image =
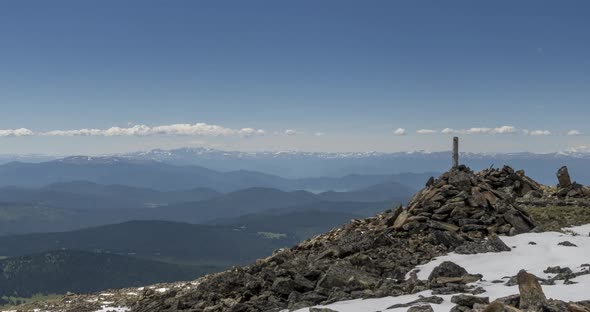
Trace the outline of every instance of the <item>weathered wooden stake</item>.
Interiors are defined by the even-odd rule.
[[[454,137],[453,140],[453,157],[452,155],[453,168],[458,167],[459,165],[459,139],[458,137]]]

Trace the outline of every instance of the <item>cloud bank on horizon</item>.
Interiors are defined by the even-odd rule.
[[[0,129],[0,137],[11,137],[44,136],[52,137],[61,136],[102,136],[106,137],[127,136],[136,136],[140,137],[161,135],[178,136],[235,136],[247,138],[247,137],[267,135],[267,130],[247,127],[237,129],[211,124],[203,123],[199,122],[194,124],[182,123],[166,125],[150,126],[143,124],[134,125],[127,127],[114,126],[106,129],[87,128],[64,130],[36,131],[27,128],[7,129]],[[414,132],[419,135],[441,134],[448,135],[514,135],[519,134],[535,136],[545,136],[556,135],[577,136],[584,135],[580,131],[573,129],[563,133],[553,132],[549,130],[536,129],[538,130],[520,129],[513,126],[502,126],[497,128],[483,127],[474,127],[466,129],[461,129],[445,128],[441,130],[427,129],[419,129]],[[286,129],[281,132],[277,131],[273,132],[274,135],[280,135],[293,136],[305,134],[305,132],[291,129]],[[396,136],[404,136],[408,134],[407,129],[399,127],[391,132]],[[315,132],[313,136],[326,136],[325,132]]]
[[[38,132],[25,128],[0,130],[0,137],[44,136],[103,136],[107,137],[122,136],[144,136],[167,135],[196,136],[233,136],[248,137],[265,134],[265,130],[247,127],[238,129],[234,129],[221,126],[204,123],[197,123],[193,124],[176,124],[155,126],[151,127],[146,125],[135,125],[128,127],[120,127],[116,126],[105,129],[91,129],[87,128],[70,130],[54,130]]]

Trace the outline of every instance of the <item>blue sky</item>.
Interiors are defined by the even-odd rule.
[[[395,151],[420,149],[437,150],[448,148],[448,136],[457,133],[465,137],[466,149],[474,151],[555,151],[590,145],[587,135],[590,131],[590,3],[584,1],[329,1],[39,1],[0,1],[0,149],[5,153],[93,154],[199,145],[228,149],[258,150]]]

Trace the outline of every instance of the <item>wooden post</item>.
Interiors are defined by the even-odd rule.
[[[453,154],[452,158],[453,168],[455,168],[459,166],[459,139],[458,137],[454,137],[453,140]]]

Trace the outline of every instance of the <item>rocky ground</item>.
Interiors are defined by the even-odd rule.
[[[424,189],[416,194],[407,207],[387,211],[372,218],[358,220],[290,248],[277,251],[271,256],[248,266],[206,276],[194,282],[165,284],[139,289],[125,289],[90,295],[71,295],[55,300],[18,307],[18,311],[37,309],[44,311],[106,311],[112,307],[139,312],[156,311],[269,311],[293,310],[318,305],[325,305],[346,300],[408,295],[428,291],[438,295],[460,294],[479,295],[483,290],[473,285],[483,277],[451,266],[440,270],[455,270],[451,276],[447,273],[423,280],[411,272],[415,267],[429,263],[435,258],[453,252],[460,254],[509,251],[509,247],[497,235],[514,235],[539,230],[539,226],[527,211],[539,207],[584,205],[589,199],[587,189],[560,176],[560,186],[553,188],[542,186],[526,176],[524,172],[507,167],[500,169],[490,169],[475,173],[465,166],[458,166],[437,179],[431,178]],[[500,311],[522,306],[511,301],[490,311]],[[482,308],[484,303],[477,303],[482,306],[457,307],[454,311],[470,311]],[[430,311],[417,308],[412,306],[411,311]],[[459,296],[455,301],[464,302]],[[546,311],[569,311],[551,309]]]
[[[532,297],[543,304],[539,311],[569,311],[566,306],[584,306],[588,304],[588,289],[590,289],[590,249],[590,225],[567,229],[572,234],[552,232],[522,234],[510,237],[503,235],[502,240],[511,248],[510,252],[472,254],[466,255],[453,253],[439,257],[425,265],[417,266],[406,278],[415,278],[424,284],[430,284],[429,290],[407,295],[359,301],[347,301],[314,308],[326,311],[352,312],[371,311],[405,312],[411,309],[422,308],[426,311],[446,312],[451,311],[481,311],[486,309],[487,305],[497,300],[511,307],[503,307],[507,311],[517,311],[520,296],[525,296],[524,301],[533,301],[525,297]],[[526,268],[528,274],[532,274],[539,282],[541,288],[532,294],[528,291],[521,293],[518,276],[522,268]],[[478,280],[468,285],[477,291],[470,293],[449,291],[441,291],[440,282],[446,283],[452,280],[472,280],[475,276]],[[308,312],[307,308],[296,312]],[[553,300],[549,298],[556,298],[561,300]],[[578,307],[579,311],[586,311]]]

